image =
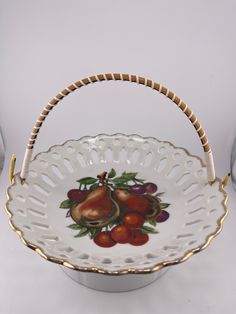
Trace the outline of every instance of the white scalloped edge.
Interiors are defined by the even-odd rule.
[[[11,217],[10,222],[25,244],[32,248],[49,260],[80,270],[117,274],[155,271],[164,266],[175,264],[186,259],[194,253],[207,246],[212,238],[221,230],[224,217],[227,213],[225,192],[221,188],[221,184],[219,178],[212,186],[207,183],[205,166],[200,158],[189,154],[185,149],[176,147],[168,142],[160,141],[150,137],[146,138],[136,135],[129,135],[117,134],[111,135],[101,134],[94,137],[84,137],[79,140],[70,140],[61,145],[52,146],[48,151],[38,154],[30,164],[30,176],[25,184],[21,184],[18,173],[15,177],[15,182],[8,190],[9,199],[7,203],[7,210]],[[63,225],[63,219],[53,220],[57,214],[59,201],[54,201],[53,195],[63,194],[63,189],[67,191],[66,185],[75,179],[74,171],[80,170],[80,174],[98,173],[98,169],[103,169],[107,167],[117,167],[124,170],[131,169],[146,175],[149,179],[156,182],[165,193],[165,200],[171,203],[171,210],[170,220],[158,226],[160,234],[151,236],[150,244],[137,248],[128,248],[121,245],[110,249],[94,248],[93,242],[88,239],[74,239],[72,234]],[[45,183],[45,176],[49,176],[49,181]],[[54,213],[49,212],[50,207]],[[65,234],[60,232],[65,229]],[[67,165],[63,162],[68,161]]]

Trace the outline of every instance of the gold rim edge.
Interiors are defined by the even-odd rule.
[[[8,207],[8,202],[12,199],[9,193],[10,187],[16,184],[15,178],[18,173],[14,175],[13,182],[7,189],[7,202],[5,206],[6,211],[9,217],[9,225],[13,230],[19,237],[22,243],[39,254],[42,257],[48,261],[67,267],[67,268],[79,271],[95,273],[107,275],[114,275],[137,274],[149,274],[160,270],[165,267],[176,265],[188,260],[190,257],[208,247],[211,242],[222,230],[224,221],[228,213],[227,202],[228,196],[223,187],[222,180],[218,178],[214,179],[219,183],[219,191],[223,193],[224,197],[223,201],[221,203],[224,209],[224,213],[217,221],[217,227],[215,231],[209,235],[207,237],[204,243],[197,247],[193,249],[188,251],[180,258],[165,262],[159,263],[150,268],[139,269],[131,268],[125,269],[118,271],[108,271],[102,268],[92,267],[83,267],[74,265],[70,263],[63,259],[59,259],[46,254],[43,249],[33,244],[25,239],[22,231],[16,227],[12,221],[13,214]],[[190,157],[194,157],[198,159],[205,168],[205,165],[201,158],[198,156],[190,154],[188,150],[181,147],[177,147],[168,141],[160,141],[153,137],[142,137],[136,134],[133,134],[128,136],[124,134],[118,133],[113,135],[101,134],[89,138],[96,138],[99,136],[109,136],[113,137],[118,135],[127,136],[125,137],[136,136],[140,137],[143,139],[153,139],[159,142],[169,143],[172,147],[184,150]],[[33,160],[39,155],[43,153],[49,152],[52,147],[58,146],[62,146],[66,143],[72,140],[68,140],[61,145],[55,145],[50,147],[46,152],[42,152],[36,155]],[[88,137],[88,136],[85,136],[76,141],[80,141]]]

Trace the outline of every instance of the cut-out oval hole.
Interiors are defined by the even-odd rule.
[[[144,167],[148,167],[150,165],[153,158],[153,156],[151,152],[149,152],[149,153],[145,155],[144,159],[143,164]]]
[[[203,226],[202,230],[203,230],[207,229],[211,227],[211,225],[206,225],[204,226]]]
[[[119,157],[120,161],[124,162],[127,161],[127,152],[125,148],[124,147],[120,150],[119,155]]]
[[[179,173],[181,166],[178,164],[177,164],[173,166],[167,174],[168,179],[169,178],[173,178]]]
[[[27,215],[25,213],[24,210],[21,209],[17,209],[17,211],[20,215],[25,216]]]
[[[31,194],[28,198],[32,203],[41,207],[45,207],[46,205],[46,203],[40,199],[35,197],[36,196],[31,196]]]
[[[87,254],[82,254],[77,258],[80,259],[88,259],[89,257],[89,255]]]
[[[86,167],[86,163],[84,157],[85,156],[81,153],[77,153],[77,157],[76,155],[78,161],[82,168]]]
[[[49,225],[37,222],[32,222],[32,226],[33,225],[38,228],[41,229],[46,229],[44,230],[50,229]]]
[[[25,197],[21,195],[17,195],[16,198],[17,200],[21,202],[25,202],[26,201]]]
[[[176,184],[179,186],[183,185],[188,179],[190,175],[190,173],[184,173],[181,177],[176,180]]]
[[[24,225],[23,227],[25,230],[32,231],[32,228],[29,226],[28,225]]]
[[[193,236],[193,234],[191,233],[187,233],[189,234],[182,234],[177,236],[178,239],[185,238],[187,238]]]
[[[62,179],[60,180],[64,179],[64,177],[62,173],[59,169],[58,166],[55,165],[51,165],[52,172],[60,179]]]
[[[36,191],[37,191],[43,195],[48,196],[49,195],[49,191],[45,189],[45,188],[40,185],[35,183],[36,184],[33,184],[34,187]]]
[[[163,171],[167,163],[167,157],[165,157],[161,159],[158,166],[157,167],[157,172],[159,172],[159,173]]]
[[[73,173],[74,171],[74,170],[69,160],[70,159],[64,158],[63,161],[63,163],[65,167],[68,171],[68,172]]]
[[[102,261],[103,264],[111,264],[112,263],[111,259],[107,258],[104,258]]]
[[[187,187],[184,189],[183,188],[183,193],[184,195],[188,195],[189,194],[195,190],[197,190],[195,189],[199,186],[198,185],[197,183],[193,183]]]
[[[108,147],[105,151],[105,162],[111,162],[113,160],[113,156],[112,151],[110,147]]]
[[[203,194],[199,194],[197,195],[192,198],[188,200],[187,201],[188,204],[190,204],[194,202],[200,201],[204,196]]]
[[[191,226],[199,223],[203,221],[200,219],[198,219],[190,222],[188,222],[184,225],[188,226]]]
[[[198,207],[198,208],[191,210],[188,212],[189,215],[202,212],[206,210],[206,208],[204,207]]]
[[[56,186],[55,182],[46,174],[44,172],[42,175],[41,173],[42,180],[48,185],[52,187],[55,187]]]
[[[163,250],[169,250],[178,249],[178,246],[172,245],[168,245],[167,247],[167,245],[163,247]]]
[[[29,170],[29,176],[33,178],[36,178],[38,176],[36,171],[32,170]]]
[[[132,164],[136,164],[139,158],[139,153],[138,149],[136,149],[132,152],[131,156],[131,160]]]
[[[125,261],[125,263],[133,263],[135,261],[131,258],[126,258]]]
[[[157,256],[151,253],[149,253],[145,255],[148,259],[156,258]]]
[[[188,245],[192,245],[196,243],[198,241],[195,240],[193,240],[189,242]]]
[[[91,151],[91,155],[93,162],[93,163],[98,164],[99,162],[99,158],[97,150],[93,149]]]
[[[42,235],[42,238],[49,241],[54,242],[58,241],[59,239],[59,237],[58,236],[50,235]]]
[[[34,216],[39,217],[45,217],[46,215],[46,214],[42,212],[37,209],[38,210],[31,208],[29,208],[27,209],[28,213],[29,213]]]

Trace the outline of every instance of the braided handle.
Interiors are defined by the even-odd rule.
[[[211,149],[204,131],[196,116],[195,116],[190,108],[178,97],[172,92],[168,89],[161,85],[149,79],[138,76],[126,74],[112,73],[106,74],[101,74],[89,77],[76,82],[63,90],[48,103],[43,110],[38,119],[33,129],[30,137],[28,143],[23,162],[21,173],[20,175],[23,180],[26,178],[28,172],[29,166],[30,161],[32,156],[34,145],[38,134],[43,122],[49,113],[59,101],[72,92],[79,88],[89,84],[106,80],[120,80],[132,82],[144,85],[158,91],[173,101],[185,114],[189,119],[197,132],[201,142],[205,155],[207,170],[208,180],[211,184],[215,179],[215,174],[214,163],[212,154]]]

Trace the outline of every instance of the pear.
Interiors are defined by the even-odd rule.
[[[150,220],[154,218],[159,214],[161,210],[160,207],[160,203],[158,199],[153,196],[149,195],[135,195],[130,193],[129,191],[121,189],[115,189],[113,193],[114,197],[114,198],[117,202],[120,208],[123,212],[128,212],[133,211],[138,213],[144,216],[148,220]]]
[[[120,212],[117,202],[113,199],[110,188],[106,185],[99,186],[89,193],[84,201],[78,204],[73,205],[70,211],[71,216],[74,221],[79,224],[88,227],[102,227],[107,225],[118,217]]]

